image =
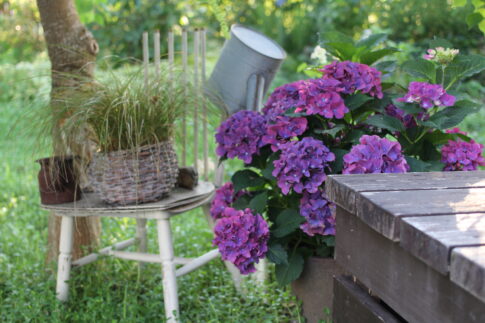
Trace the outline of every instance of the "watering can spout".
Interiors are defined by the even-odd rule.
[[[241,110],[257,110],[261,109],[264,96],[268,89],[270,84],[279,68],[282,62],[286,57],[285,51],[275,42],[261,33],[247,27],[239,25],[233,25],[231,28],[231,38],[226,41],[221,54],[208,82],[206,91],[217,105],[224,109],[229,115]]]

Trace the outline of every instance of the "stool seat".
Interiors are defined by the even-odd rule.
[[[209,182],[201,181],[193,189],[175,188],[170,195],[165,198],[155,202],[132,205],[120,206],[112,206],[105,203],[97,193],[84,193],[81,200],[69,203],[50,205],[42,204],[40,208],[55,212],[56,215],[60,216],[83,217],[87,216],[130,217],[156,218],[157,217],[145,217],[148,215],[153,216],[152,211],[156,213],[162,211],[169,214],[176,214],[196,208],[210,201],[215,191],[214,184]]]
[[[172,233],[170,225],[170,218],[175,215],[187,212],[199,207],[208,205],[214,195],[215,189],[213,183],[201,181],[193,190],[177,188],[168,196],[160,201],[135,205],[119,206],[110,206],[103,202],[98,194],[92,193],[84,194],[81,200],[75,202],[55,205],[40,205],[43,209],[51,211],[58,216],[62,216],[59,252],[56,292],[58,300],[67,301],[69,292],[69,282],[71,268],[86,265],[97,260],[102,256],[112,256],[120,259],[133,260],[140,262],[160,263],[162,268],[164,301],[167,322],[178,322],[179,310],[176,278],[191,272],[219,256],[218,249],[212,250],[203,255],[196,258],[187,258],[175,257],[173,247]],[[72,262],[72,253],[74,218],[88,216],[117,217],[124,217],[135,218],[137,223],[137,236],[101,249],[97,252],[88,255]],[[156,219],[157,223],[159,254],[146,254],[147,244],[146,223],[147,219]],[[138,242],[138,252],[121,251]],[[177,265],[182,266],[176,269]]]

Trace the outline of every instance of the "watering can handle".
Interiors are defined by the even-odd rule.
[[[252,74],[248,79],[247,83],[246,100],[246,110],[258,111],[262,108],[265,85],[265,80],[264,76],[257,74]]]

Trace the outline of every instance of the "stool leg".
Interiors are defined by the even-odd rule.
[[[268,277],[268,264],[266,258],[263,258],[255,265],[256,269],[255,277],[256,281],[260,286],[264,286],[264,283],[267,281]]]
[[[147,231],[146,229],[147,219],[136,219],[137,226],[136,233],[137,238],[139,242],[139,248],[138,246],[139,252],[145,253],[147,250]]]
[[[58,264],[57,281],[56,291],[58,300],[63,301],[68,301],[69,288],[68,281],[70,277],[71,265],[72,258],[73,236],[73,225],[74,219],[73,217],[63,216],[61,224],[60,241],[59,248],[60,252],[58,260]]]
[[[164,296],[165,310],[167,322],[174,323],[178,321],[174,314],[179,316],[178,300],[177,285],[175,271],[174,254],[171,229],[169,219],[159,219],[157,222],[159,249],[162,262],[163,290]]]

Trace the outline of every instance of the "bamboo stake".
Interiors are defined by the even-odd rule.
[[[160,34],[159,30],[156,30],[154,34],[154,53],[155,71],[156,79],[159,80],[160,76]]]
[[[203,117],[203,146],[204,168],[204,180],[207,181],[208,179],[208,132],[207,125],[208,121],[207,116],[207,106],[204,100],[202,101]],[[200,32],[201,42],[201,88],[203,92],[206,81],[206,31],[204,27]]]
[[[148,32],[143,32],[142,42],[143,44],[143,57],[144,77],[144,83],[146,89],[148,86],[148,66],[149,62],[148,37]]]
[[[194,33],[193,41],[194,49],[194,87],[197,94],[199,90],[199,72],[198,68],[199,58],[199,30],[195,28]],[[194,102],[194,157],[193,155],[194,163],[194,167],[197,172],[198,170],[198,164],[197,166],[198,160],[198,102]]]
[[[184,90],[186,98],[188,94],[187,82],[188,82],[187,72],[188,61],[187,63],[188,57],[188,51],[187,30],[183,28],[182,35],[182,57],[183,73],[182,75],[185,89]],[[182,165],[187,167],[187,134],[186,113],[185,109],[182,116]]]
[[[170,74],[169,75],[171,80],[173,79],[173,75],[174,57],[174,35],[172,30],[169,30],[168,35],[168,54],[169,72]]]

